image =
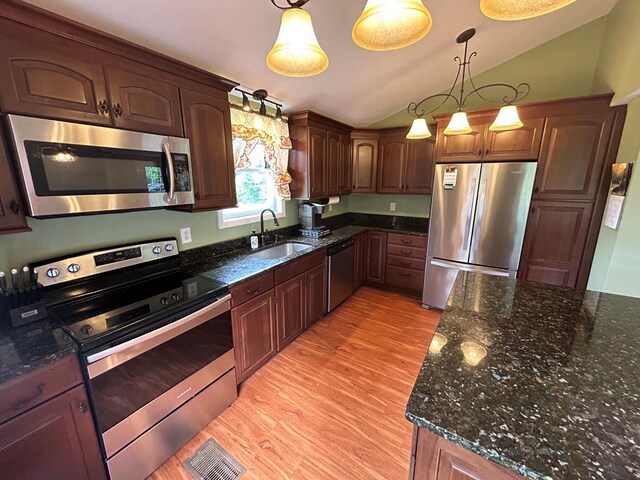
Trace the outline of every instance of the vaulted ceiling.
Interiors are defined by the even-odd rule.
[[[479,32],[470,44],[479,54],[473,63],[474,73],[479,73],[609,12],[617,0],[579,0],[564,9],[538,18],[516,22],[498,22],[484,17],[479,8],[479,0],[422,0],[433,15],[433,29],[421,41],[404,49],[387,52],[373,52],[360,49],[351,39],[351,28],[367,0],[312,0],[305,7],[311,14],[317,36],[330,61],[329,68],[322,74],[308,78],[286,78],[272,72],[266,67],[265,56],[272,46],[278,32],[281,14],[268,0],[120,0],[98,1],[76,0],[27,0],[31,3],[239,82],[248,89],[266,88],[271,96],[283,102],[287,111],[310,109],[355,126],[367,126],[398,111],[411,101],[448,88],[457,67],[452,58],[461,51],[454,38],[468,27],[475,27]]]

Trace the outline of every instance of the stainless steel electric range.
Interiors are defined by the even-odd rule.
[[[113,480],[137,480],[145,478],[237,398],[237,394],[229,296],[227,286],[206,278],[181,273],[176,239],[164,239],[80,254],[33,265],[39,272],[49,313],[77,343],[108,470]]]

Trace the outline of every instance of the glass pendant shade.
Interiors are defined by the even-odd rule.
[[[453,115],[448,125],[444,131],[444,134],[450,136],[467,134],[473,131],[468,122],[467,116],[465,112],[457,112],[453,114]]]
[[[524,126],[518,115],[517,107],[513,105],[508,105],[501,108],[496,118],[493,123],[488,129],[492,131],[506,131],[518,129]]]
[[[418,41],[428,33],[432,25],[432,19],[430,13],[420,0],[368,0],[362,13],[353,26],[352,37],[355,43],[365,49],[377,51],[394,50],[408,46]]]
[[[315,34],[309,13],[299,8],[290,8],[283,13],[280,30],[277,39],[266,60],[268,67],[273,71],[284,76],[295,77],[306,77],[321,73],[328,67],[329,61],[327,55],[320,46]]]
[[[535,17],[550,13],[566,6],[574,2],[576,0],[481,0],[480,4],[481,10],[485,16],[497,20],[509,21],[512,20],[521,20]]]
[[[417,118],[413,120],[412,126],[410,130],[406,136],[407,139],[425,139],[431,137],[432,135],[424,118]]]

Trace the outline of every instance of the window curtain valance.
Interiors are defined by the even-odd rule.
[[[288,170],[289,151],[292,147],[287,123],[277,121],[273,118],[237,109],[231,107],[231,116],[234,158],[236,171],[250,167],[249,155],[258,144],[264,145],[265,161],[274,174],[275,189],[279,196],[287,200],[291,198],[289,185],[292,180]]]

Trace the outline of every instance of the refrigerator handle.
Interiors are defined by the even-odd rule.
[[[465,251],[469,249],[469,244],[472,221],[472,219],[475,208],[469,208],[467,214],[466,224],[464,238],[463,243]],[[477,178],[473,178],[471,185],[469,198],[469,202],[473,205],[475,198],[477,183]]]

